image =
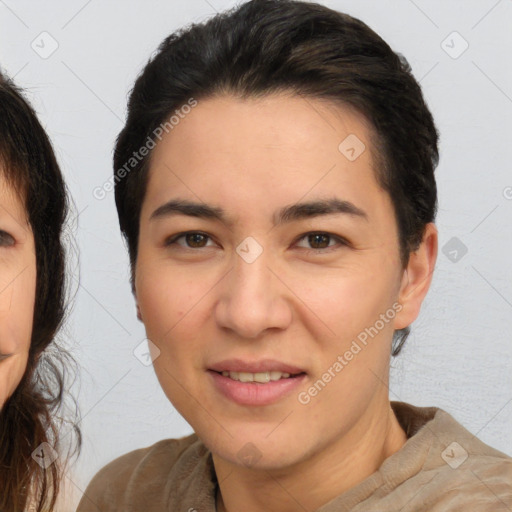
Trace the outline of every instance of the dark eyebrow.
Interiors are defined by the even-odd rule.
[[[336,198],[331,199],[317,200],[308,202],[298,203],[286,206],[281,209],[274,215],[273,220],[274,226],[307,218],[338,213],[346,214],[368,220],[368,215],[361,209],[350,202]],[[193,217],[219,221],[229,226],[234,224],[234,220],[227,216],[224,210],[220,207],[208,205],[204,203],[199,203],[177,199],[171,200],[157,208],[150,216],[150,220],[175,215],[184,215]]]

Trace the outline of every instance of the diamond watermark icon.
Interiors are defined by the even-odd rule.
[[[46,469],[52,465],[54,461],[58,458],[58,454],[56,450],[52,446],[46,442],[43,442],[33,451],[31,455],[34,460],[44,469]]]
[[[457,469],[468,457],[468,452],[458,443],[454,441],[442,452],[441,456],[446,463],[453,469]]]
[[[262,458],[262,454],[254,444],[250,442],[248,442],[239,450],[237,454],[237,458],[247,467],[252,467]]]
[[[453,59],[457,59],[469,48],[469,44],[458,31],[452,31],[441,43],[441,48]]]
[[[366,147],[364,143],[354,134],[350,134],[339,144],[338,149],[349,161],[354,161],[365,151]]]
[[[146,338],[134,349],[133,353],[136,358],[145,366],[149,366],[153,364],[154,360],[158,358],[160,354],[160,349],[150,340]]]
[[[263,253],[263,247],[252,237],[250,236],[246,238],[237,246],[236,251],[247,263],[252,263]]]
[[[442,251],[443,253],[451,262],[456,263],[462,259],[468,251],[467,247],[458,237],[453,237],[443,246]]]
[[[45,31],[42,31],[31,43],[31,48],[43,59],[47,59],[58,49],[59,45],[56,39],[52,35]]]

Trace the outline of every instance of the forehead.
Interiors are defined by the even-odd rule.
[[[14,220],[21,225],[25,227],[28,225],[28,213],[26,209],[22,190],[18,190],[23,187],[20,185],[14,184],[12,179],[6,175],[4,164],[0,164],[0,217],[10,216]]]
[[[375,178],[371,136],[372,130],[364,117],[353,110],[327,101],[286,94],[275,94],[261,98],[238,99],[232,96],[221,96],[202,100],[165,135],[153,151],[145,200],[153,205],[169,200],[170,195],[185,195],[196,200],[214,196],[220,202],[237,202],[242,209],[257,205],[263,208],[278,199],[286,203],[297,201],[304,195],[318,196],[335,191],[343,196],[386,194],[381,190]]]
[[[182,159],[190,149],[189,157],[228,155],[235,155],[239,158],[255,147],[265,150],[265,154],[281,155],[291,159],[295,153],[296,158],[318,157],[318,147],[337,156],[340,142],[350,134],[354,141],[369,141],[372,130],[365,118],[351,107],[319,99],[290,94],[280,93],[258,98],[241,99],[233,96],[225,95],[200,100],[193,109],[189,109],[189,113],[180,117],[172,116],[174,124],[154,151],[157,157],[164,150],[182,149]]]

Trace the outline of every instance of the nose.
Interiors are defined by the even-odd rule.
[[[222,281],[219,298],[215,310],[215,317],[219,327],[229,329],[236,333],[237,337],[251,339],[259,338],[267,329],[284,329],[290,324],[292,317],[290,303],[286,298],[287,289],[278,276],[279,272],[272,268],[272,257],[264,250],[254,261],[250,262],[235,252],[233,256],[233,267]]]

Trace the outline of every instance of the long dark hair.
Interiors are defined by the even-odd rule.
[[[69,372],[74,373],[74,363],[68,353],[56,344],[55,337],[63,322],[66,310],[65,303],[66,278],[65,255],[62,239],[63,226],[69,209],[69,202],[64,181],[50,142],[34,111],[15,84],[0,72],[0,168],[7,181],[16,190],[26,209],[35,240],[37,278],[32,337],[26,370],[19,385],[0,410],[0,512],[20,512],[30,503],[38,512],[54,510],[64,462],[56,461],[47,467],[38,463],[32,455],[45,442],[58,453],[61,449],[60,436],[62,425],[60,413],[65,403],[64,388]],[[71,429],[75,443],[69,442],[67,455],[80,452],[81,436],[78,427],[72,424]]]
[[[137,251],[140,212],[146,188],[150,154],[136,162],[133,153],[147,144],[147,139],[154,139],[158,129],[176,109],[186,104],[191,97],[198,101],[226,92],[245,99],[288,90],[306,97],[330,100],[335,104],[351,106],[368,119],[373,129],[373,157],[376,177],[382,188],[388,192],[393,204],[398,228],[402,266],[406,266],[411,252],[416,250],[421,242],[426,224],[434,221],[437,209],[437,192],[434,170],[438,163],[438,133],[419,86],[403,56],[395,53],[383,39],[360,20],[315,3],[292,0],[251,0],[199,24],[192,24],[167,37],[137,79],[129,99],[127,121],[117,140],[114,156],[115,199],[122,233],[128,246],[132,271],[132,289]],[[397,355],[409,333],[409,327],[395,332],[392,355]]]

